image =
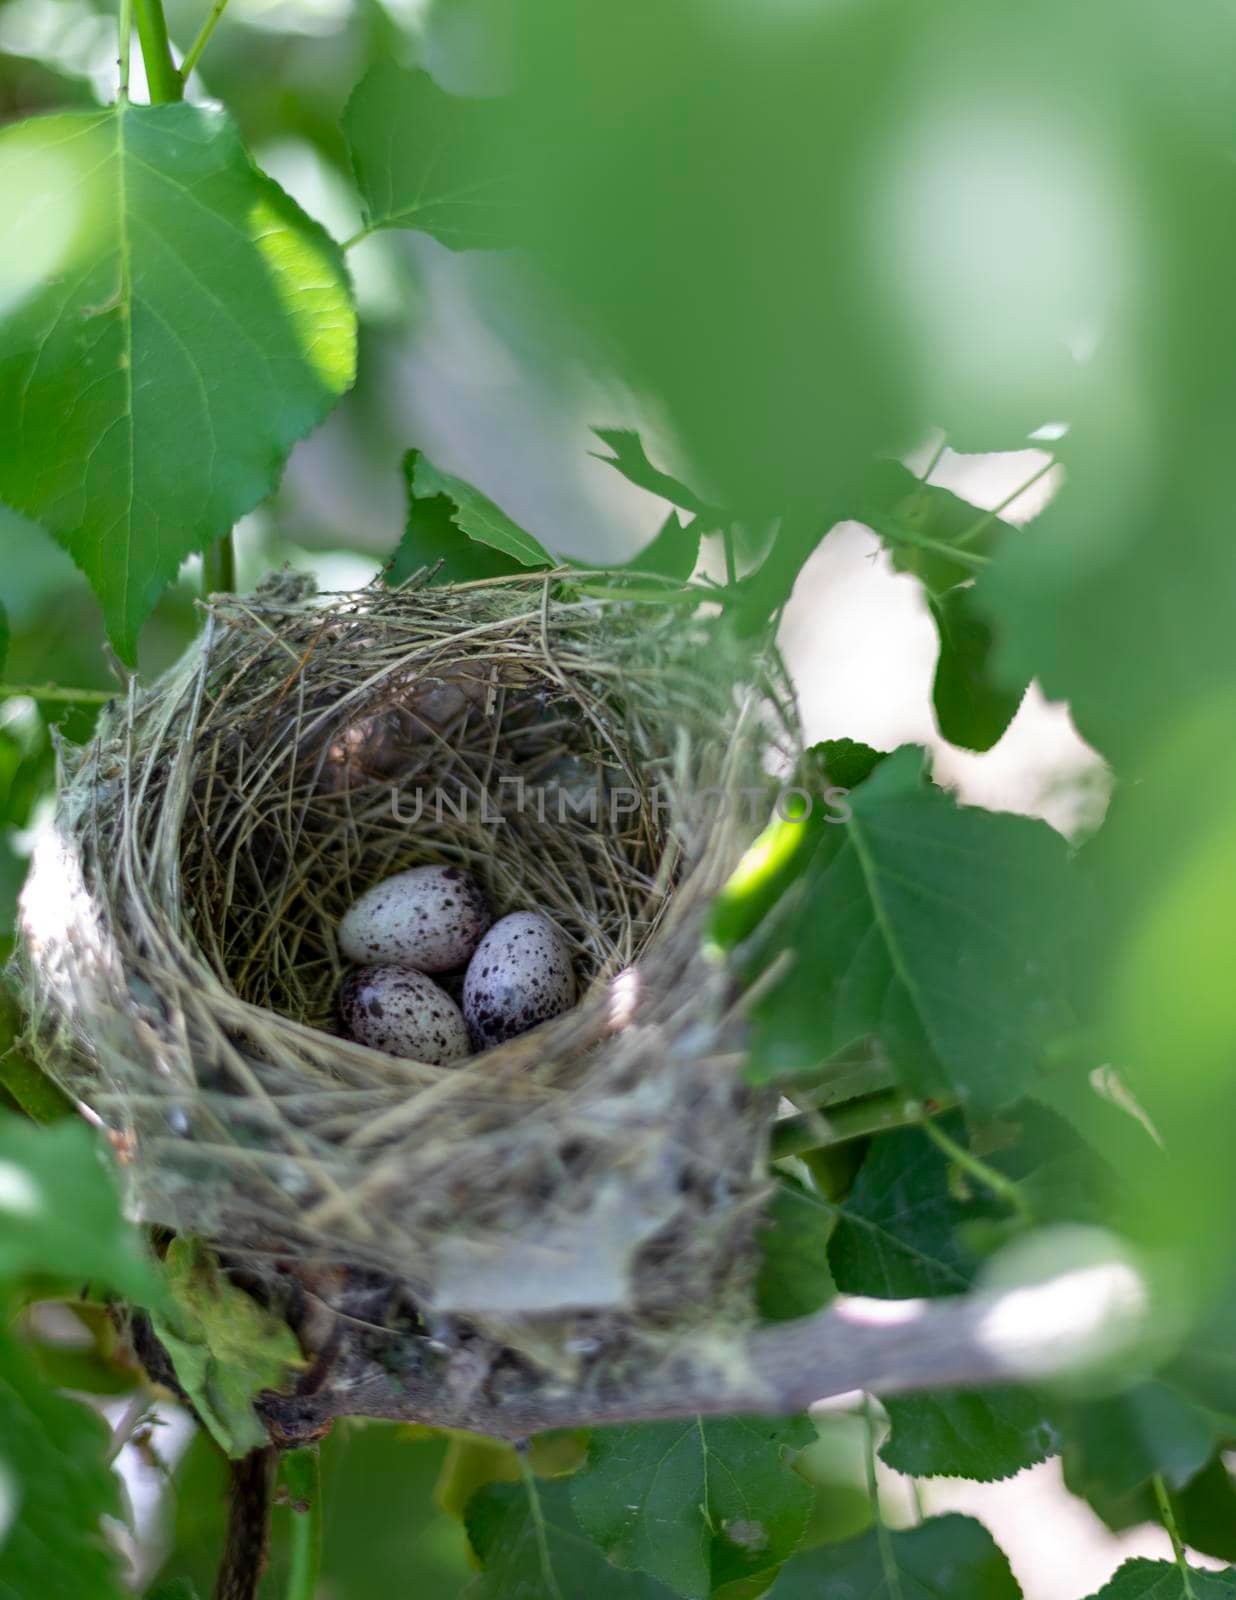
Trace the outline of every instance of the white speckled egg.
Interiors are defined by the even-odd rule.
[[[469,1054],[468,1033],[458,1006],[432,979],[411,968],[387,965],[362,968],[346,978],[340,993],[340,1013],[346,1029],[354,1040],[390,1054],[436,1065],[458,1061]]]
[[[445,972],[465,964],[494,918],[484,894],[476,881],[458,867],[435,865],[415,868],[390,877],[361,895],[342,918],[338,931],[339,949],[350,959],[364,965],[405,965],[426,972]]]
[[[515,912],[497,921],[483,938],[468,967],[463,988],[463,1012],[475,1048],[486,1049],[510,1039],[570,1009],[576,999],[576,986],[568,948],[558,931],[545,917],[533,912]]]

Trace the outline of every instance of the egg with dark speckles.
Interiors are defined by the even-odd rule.
[[[389,877],[361,895],[341,919],[338,930],[338,944],[344,956],[365,966],[404,965],[428,973],[445,972],[465,965],[494,919],[484,892],[471,876],[455,866],[432,865],[414,868]]]
[[[355,1041],[386,1053],[440,1066],[460,1060],[469,1054],[468,1032],[458,1006],[431,978],[411,968],[386,965],[359,969],[346,979],[340,992],[340,1013],[345,1028]]]
[[[576,986],[569,951],[560,933],[545,917],[533,912],[515,912],[497,921],[483,938],[468,967],[463,988],[463,1013],[475,1048],[487,1050],[569,1010],[576,1000]]]

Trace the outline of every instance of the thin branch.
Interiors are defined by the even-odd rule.
[[[942,1130],[937,1123],[920,1118],[920,1124],[927,1135],[955,1164],[1003,1201],[1026,1224],[1032,1223],[1034,1219],[1024,1195],[1017,1183],[985,1162]]]
[[[924,1108],[921,1102],[910,1100],[902,1093],[893,1091],[853,1100],[832,1110],[810,1111],[784,1118],[774,1123],[771,1133],[770,1156],[775,1160],[839,1145],[897,1127],[918,1125],[923,1122]],[[933,1103],[933,1114],[951,1108],[951,1102]]]

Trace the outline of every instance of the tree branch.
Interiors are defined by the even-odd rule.
[[[320,1434],[334,1416],[357,1415],[462,1429],[514,1441],[550,1429],[727,1414],[792,1414],[825,1397],[857,1390],[886,1395],[927,1389],[985,1386],[1038,1379],[1066,1370],[1139,1327],[1145,1302],[1141,1283],[1129,1269],[1113,1264],[1080,1269],[1032,1287],[924,1301],[889,1301],[842,1297],[818,1314],[735,1337],[691,1341],[637,1378],[602,1374],[583,1387],[527,1382],[501,1390],[495,1377],[478,1373],[466,1348],[446,1355],[417,1374],[398,1379],[375,1364],[303,1397],[265,1396],[261,1406],[277,1442],[295,1443]]]

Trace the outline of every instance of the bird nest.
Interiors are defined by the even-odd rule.
[[[721,627],[669,605],[594,599],[543,575],[456,586],[409,585],[321,597],[286,573],[246,597],[215,597],[199,641],[164,679],[111,705],[89,747],[63,751],[58,817],[38,846],[22,909],[31,1045],[54,1077],[107,1128],[139,1218],[208,1239],[233,1274],[289,1317],[309,1355],[378,1362],[394,1383],[433,1353],[466,1360],[472,1385],[599,1382],[700,1322],[748,1318],[755,1233],[764,1199],[771,1102],[742,1079],[742,999],[725,961],[705,948],[707,907],[770,810],[773,766],[794,757],[793,721],[779,676],[727,649]],[[341,1035],[335,1002],[347,969],[334,939],[340,916],[357,895],[390,874],[425,862],[462,866],[485,887],[497,915],[530,908],[551,917],[570,945],[582,998],[570,1013],[456,1066],[436,1067],[379,1053]]]

